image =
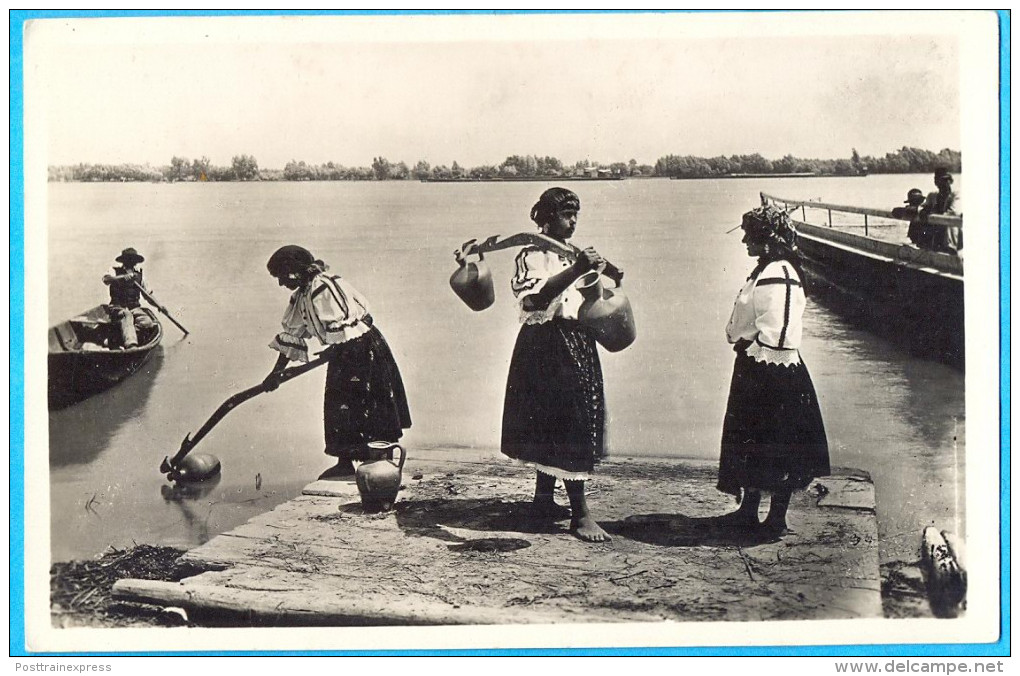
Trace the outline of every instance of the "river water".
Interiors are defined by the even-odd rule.
[[[48,184],[48,317],[52,324],[107,300],[100,277],[123,247],[133,246],[145,255],[146,283],[191,334],[186,339],[167,321],[163,345],[144,371],[105,393],[49,416],[51,547],[53,561],[93,556],[107,547],[146,543],[190,548],[290,498],[330,463],[322,453],[321,405],[324,370],[314,371],[232,411],[198,447],[223,461],[222,479],[192,496],[171,491],[157,466],[230,395],[260,382],[276,358],[266,346],[276,331],[289,295],[265,271],[267,256],[284,243],[308,246],[365,294],[402,370],[415,423],[404,439],[412,455],[425,455],[433,448],[498,449],[503,388],[518,321],[508,282],[514,254],[504,251],[488,256],[498,288],[495,307],[472,313],[448,288],[455,248],[468,238],[532,230],[528,212],[545,183],[426,184],[414,182],[126,184]],[[763,191],[787,197],[887,208],[900,204],[909,187],[929,188],[930,176],[674,181],[657,179],[573,183],[583,204],[574,243],[594,246],[626,272],[625,288],[635,309],[639,339],[623,353],[603,354],[612,455],[618,459],[636,456],[716,458],[733,356],[723,331],[737,290],[753,265],[736,233],[726,234]],[[964,377],[961,371],[916,358],[809,301],[802,352],[818,390],[835,466],[865,469],[876,484],[882,562],[916,560],[920,530],[928,524],[964,533]]]

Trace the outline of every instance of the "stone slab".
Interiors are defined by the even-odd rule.
[[[568,522],[540,523],[521,518],[533,487],[534,471],[495,460],[433,457],[407,461],[401,493],[393,511],[373,515],[362,510],[353,482],[317,481],[304,494],[185,554],[184,559],[209,571],[177,583],[123,580],[113,590],[120,596],[184,607],[203,621],[249,624],[464,624],[578,622],[823,619],[882,617],[873,486],[865,474],[850,472],[822,478],[793,497],[788,518],[793,531],[779,540],[719,524],[717,517],[735,508],[732,499],[715,490],[715,463],[691,461],[628,461],[604,463],[588,486],[588,502],[613,541],[599,544],[582,543],[568,533]]]

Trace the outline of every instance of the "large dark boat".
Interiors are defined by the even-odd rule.
[[[48,397],[50,410],[64,408],[109,388],[138,371],[146,362],[160,343],[163,333],[161,325],[151,310],[143,308],[151,317],[153,324],[152,328],[138,330],[139,346],[130,348],[116,348],[120,338],[119,325],[110,318],[105,306],[100,305],[50,328],[48,334]]]
[[[808,280],[821,297],[837,311],[875,331],[906,345],[916,355],[934,359],[962,368],[964,364],[964,304],[963,259],[956,255],[921,249],[905,241],[906,223],[889,211],[783,198],[761,193],[761,200],[790,210],[799,234],[798,242],[803,253]],[[932,225],[962,227],[962,217],[930,215],[927,220]]]

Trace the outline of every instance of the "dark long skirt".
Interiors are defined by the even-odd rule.
[[[501,452],[511,458],[536,463],[568,473],[590,472],[605,455],[605,405],[602,372],[593,333],[576,321],[556,319],[542,324],[522,325],[513,353],[507,383],[503,414]]]
[[[738,348],[723,427],[721,456],[717,489],[740,497],[742,487],[766,491],[790,491],[805,488],[815,477],[829,475],[830,469],[827,440],[816,394],[807,367],[803,364],[788,366],[757,362]]]
[[[377,328],[373,327],[365,335],[335,346],[333,355],[328,363],[324,400],[325,453],[339,458],[360,459],[358,451],[368,441],[399,441],[403,430],[412,426],[405,391],[399,371],[389,346]]]

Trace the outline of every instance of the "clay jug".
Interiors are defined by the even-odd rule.
[[[356,468],[356,482],[361,498],[362,504],[366,511],[382,511],[389,510],[395,501],[402,481],[402,468],[406,459],[406,451],[399,444],[388,442],[368,442],[366,450],[366,460]],[[393,457],[394,451],[399,451],[400,457],[399,462],[394,462]]]
[[[191,483],[205,481],[220,474],[221,466],[219,459],[212,455],[201,453],[191,453],[183,459],[174,469],[169,478],[175,481]]]
[[[453,274],[450,279],[450,284],[455,293],[474,311],[481,311],[491,306],[494,302],[494,289],[490,269],[480,253],[477,262],[468,262],[463,258],[457,258],[460,266]]]
[[[590,271],[580,277],[575,284],[584,299],[578,311],[578,320],[593,329],[598,343],[609,352],[618,352],[632,344],[636,337],[636,327],[630,302],[618,286],[614,289],[603,287],[600,272]]]

